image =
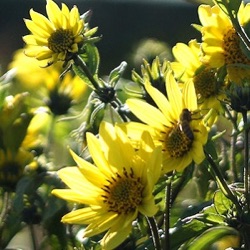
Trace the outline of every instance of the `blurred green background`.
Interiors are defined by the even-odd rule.
[[[91,22],[91,27],[99,26],[98,34],[103,36],[101,41],[97,45],[99,49],[101,58],[100,73],[105,74],[125,60],[129,63],[130,68],[134,67],[132,60],[133,55],[140,42],[144,39],[153,38],[159,41],[166,43],[170,48],[178,42],[187,42],[191,39],[200,37],[197,31],[190,25],[193,23],[199,23],[197,12],[197,5],[189,1],[181,0],[107,0],[64,0],[55,2],[59,3],[64,2],[71,8],[73,5],[77,5],[81,14],[89,10],[93,11]],[[0,62],[3,74],[6,69],[8,64],[11,60],[14,51],[23,46],[22,36],[29,33],[23,21],[23,18],[30,18],[29,11],[32,7],[36,11],[45,14],[45,10],[46,0],[0,0]]]

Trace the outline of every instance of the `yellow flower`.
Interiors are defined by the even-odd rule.
[[[197,96],[199,108],[205,112],[206,114],[208,110],[212,108],[218,111],[221,109],[221,105],[220,101],[225,98],[225,94],[223,93],[224,85],[223,81],[219,80],[218,81],[217,70],[208,66],[201,61],[201,45],[195,40],[191,40],[187,45],[183,43],[177,43],[173,48],[173,54],[176,60],[175,62],[171,63],[171,67],[174,72],[176,77],[180,79],[184,82],[190,79],[193,81]]]
[[[242,51],[240,43],[241,39],[234,28],[228,16],[216,5],[212,7],[208,5],[201,5],[198,10],[199,18],[202,25],[201,31],[202,33],[202,49],[204,53],[203,61],[213,68],[219,68],[223,66],[227,66],[227,72],[230,80],[239,83],[242,79],[250,77],[250,70],[239,64],[246,64],[249,68],[250,61]],[[238,15],[239,22],[243,27],[249,24],[250,17],[249,14],[250,8],[250,4],[245,5],[242,3],[239,10]]]
[[[87,98],[88,91],[88,86],[78,75],[72,76],[69,71],[62,79],[59,79],[59,71],[58,73],[58,77],[53,80],[55,81],[47,81],[45,82],[47,86],[48,96],[46,103],[52,112],[56,115],[60,115],[67,114],[70,108],[74,105]]]
[[[62,218],[63,223],[82,224],[88,224],[83,237],[90,237],[101,233],[107,231],[101,242],[103,249],[113,249],[124,241],[129,234],[132,228],[132,223],[137,217],[139,213],[151,217],[158,211],[152,193],[154,186],[160,176],[161,168],[161,147],[155,148],[152,140],[148,133],[143,134],[140,142],[140,146],[138,151],[133,148],[128,138],[119,128],[107,123],[101,123],[100,130],[100,136],[98,140],[92,133],[87,133],[87,141],[89,150],[95,165],[88,162],[81,158],[71,151],[71,153],[78,167],[67,167],[58,171],[58,175],[67,185],[70,189],[54,189],[52,193],[66,200],[80,203],[86,205],[86,207],[78,209],[67,214]]]
[[[79,77],[68,72],[63,76],[65,77],[60,77],[62,69],[62,62],[54,64],[50,67],[44,68],[39,67],[39,65],[36,59],[25,56],[23,49],[21,49],[16,51],[12,62],[8,68],[16,70],[15,76],[18,81],[17,87],[21,90],[32,92],[32,98],[38,98],[41,105],[47,104],[53,113],[58,114],[66,114],[71,106],[78,103],[82,101],[86,98],[88,87],[86,83]],[[46,100],[46,103],[43,101]]]
[[[166,88],[168,95],[168,99],[159,91],[148,83],[146,86],[148,92],[158,106],[158,109],[143,101],[138,99],[128,99],[127,104],[132,112],[145,124],[134,122],[118,125],[121,127],[128,133],[129,137],[136,142],[140,139],[140,134],[145,130],[149,131],[156,145],[162,145],[163,151],[163,172],[169,172],[175,169],[180,172],[193,161],[198,164],[202,162],[205,157],[203,147],[207,140],[207,130],[201,120],[202,116],[197,110],[197,100],[193,83],[190,81],[184,85],[182,91],[180,89],[171,72],[168,72],[166,79]]]
[[[46,10],[47,12],[48,18],[39,13],[38,13],[31,9],[30,12],[31,20],[25,19],[25,24],[32,34],[24,36],[23,39],[29,47],[25,52],[26,55],[30,57],[34,57],[40,61],[41,61],[41,66],[48,66],[59,60],[64,61],[69,59],[71,55],[77,52],[82,43],[84,39],[83,33],[84,29],[84,21],[80,19],[80,15],[78,10],[75,5],[70,11],[65,4],[62,4],[62,9],[59,8],[56,3],[51,0],[47,0]]]
[[[37,91],[37,88],[39,88],[44,85],[44,82],[55,78],[52,76],[54,76],[53,72],[55,71],[56,66],[61,72],[61,68],[57,65],[59,64],[55,64],[55,67],[44,68],[39,67],[39,63],[35,58],[29,57],[24,54],[24,50],[27,48],[23,48],[16,51],[15,51],[13,59],[8,68],[15,71],[15,76],[18,81],[18,83],[17,87],[22,88],[26,90],[33,90]],[[57,72],[56,77],[59,77],[59,74]]]

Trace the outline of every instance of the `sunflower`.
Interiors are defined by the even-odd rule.
[[[88,86],[79,76],[75,75],[70,71],[61,76],[61,72],[63,67],[62,62],[59,62],[48,67],[44,68],[39,67],[38,61],[34,58],[27,57],[23,52],[25,48],[24,49],[20,49],[15,52],[13,60],[9,66],[10,70],[15,70],[15,77],[18,82],[17,87],[22,91],[28,91],[32,93],[32,100],[37,102],[41,105],[47,104],[50,109],[53,113],[57,115],[66,114],[72,106],[81,102],[87,98],[88,92]]]
[[[161,169],[161,147],[155,147],[151,138],[147,132],[142,135],[139,148],[135,151],[128,138],[119,128],[107,123],[101,123],[100,130],[100,136],[98,140],[92,133],[87,133],[87,142],[94,164],[89,163],[71,151],[72,156],[79,167],[66,167],[58,171],[58,175],[70,189],[56,189],[51,192],[65,200],[81,203],[86,207],[78,209],[67,214],[62,218],[62,222],[76,224],[88,224],[84,233],[84,237],[90,237],[101,233],[107,231],[101,241],[102,249],[113,249],[124,241],[129,234],[132,228],[132,223],[137,217],[139,213],[150,217],[154,215],[157,211],[152,191],[160,175]]]
[[[205,157],[203,147],[207,140],[207,128],[203,125],[202,116],[197,109],[197,100],[193,83],[190,81],[184,85],[182,91],[180,89],[171,71],[166,76],[166,88],[168,95],[168,99],[160,92],[149,83],[146,86],[148,92],[158,106],[157,108],[139,99],[128,99],[127,104],[130,109],[143,123],[135,122],[130,122],[119,125],[129,136],[136,144],[140,138],[141,133],[146,130],[149,131],[156,145],[162,145],[163,157],[163,172],[169,172],[173,170],[181,171],[193,161],[198,164],[202,162]]]
[[[204,53],[203,62],[208,64],[213,68],[219,68],[223,66],[226,66],[227,71],[229,79],[234,82],[239,83],[244,79],[250,79],[250,61],[247,57],[243,52],[241,39],[236,31],[233,26],[231,21],[227,15],[216,5],[212,7],[208,5],[201,5],[198,10],[199,18],[202,25],[201,29],[202,35],[202,49]],[[250,19],[249,14],[250,8],[250,4],[245,5],[242,3],[238,12],[238,19],[240,24],[243,28],[248,26]]]
[[[49,79],[45,80],[46,89],[48,97],[47,96],[46,103],[54,115],[60,115],[67,114],[72,106],[79,103],[85,99],[87,99],[88,93],[88,86],[78,75],[73,75],[69,72],[65,74],[63,78],[58,77],[60,73],[56,68],[53,73],[54,73],[54,77]]]
[[[220,100],[223,100],[225,98],[224,89],[224,81],[218,80],[217,71],[215,68],[212,68],[205,64],[201,60],[201,44],[195,40],[191,40],[188,44],[181,43],[177,43],[173,48],[173,54],[176,60],[176,61],[171,63],[171,68],[173,69],[175,77],[184,82],[190,79],[193,81],[197,96],[198,100],[198,104],[200,109],[206,111],[212,108],[218,111],[222,110]]]
[[[37,91],[37,88],[40,88],[43,84],[45,80],[50,79],[52,78],[51,71],[53,71],[52,67],[45,68],[41,68],[39,65],[39,61],[34,58],[26,56],[24,53],[24,51],[29,48],[22,48],[15,51],[13,58],[11,62],[8,67],[9,70],[13,70],[15,73],[15,77],[18,81],[18,83],[17,87],[22,88],[26,90],[33,90]]]
[[[31,34],[23,37],[23,39],[29,47],[25,50],[25,54],[30,57],[34,57],[40,61],[40,65],[45,67],[50,65],[57,61],[67,61],[73,55],[71,54],[77,53],[83,42],[84,38],[84,34],[85,25],[84,20],[80,18],[79,11],[75,5],[71,10],[63,3],[61,11],[56,3],[51,0],[47,0],[46,10],[47,12],[48,18],[37,12],[32,9],[30,11],[31,20],[26,19],[24,20],[27,27],[30,30]]]

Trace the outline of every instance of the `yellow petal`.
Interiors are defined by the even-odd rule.
[[[192,145],[192,151],[191,149],[192,157],[193,159],[196,164],[200,164],[205,158],[205,155],[202,144],[198,141],[194,141]]]
[[[194,86],[193,81],[189,80],[188,82],[184,84],[183,91],[184,106],[188,108],[190,111],[194,111],[197,110],[198,107],[197,102],[197,98]]]
[[[93,222],[93,221],[101,219],[101,217],[105,216],[106,212],[101,209],[97,207],[94,209],[91,207],[84,207],[86,208],[81,208],[73,211],[63,216],[62,221],[63,223],[82,224],[88,224]]]
[[[104,250],[112,250],[114,249],[122,243],[127,237],[130,233],[132,228],[132,222],[134,218],[129,215],[125,216],[120,216],[120,220],[118,221],[114,227],[113,227],[106,233],[101,242],[101,244]]]
[[[111,175],[112,171],[108,162],[104,155],[104,154],[99,141],[93,134],[89,133],[86,134],[87,139],[88,147],[90,154],[95,164],[99,169],[101,173],[103,173],[107,180],[108,179],[109,179]]]
[[[98,168],[85,160],[77,155],[71,150],[70,151],[70,152],[74,160],[77,164],[78,165],[81,172],[88,181],[89,181],[96,186],[101,188],[104,184],[106,180],[105,176],[100,172]]]
[[[84,204],[93,205],[100,205],[101,201],[97,199],[96,200],[96,195],[87,195],[79,194],[79,192],[76,192],[70,189],[54,189],[53,191],[52,189],[52,194],[63,199],[68,201],[73,202]]]
[[[144,101],[137,99],[128,99],[126,102],[126,103],[129,107],[129,108],[141,121],[146,123],[160,130],[164,130],[164,125],[162,124],[168,124],[166,118],[160,110],[147,103]]]
[[[99,218],[94,220],[94,223],[92,223],[85,229],[84,234],[85,237],[91,237],[95,235],[99,234],[105,231],[106,231],[115,224],[116,224],[119,219],[119,218],[121,215],[116,214],[118,213],[107,212],[101,215],[103,216],[99,216]]]
[[[57,172],[59,176],[62,180],[68,187],[76,192],[77,192],[84,195],[91,195],[96,197],[97,196],[100,194],[100,189],[92,183],[91,183],[83,176],[78,167],[66,167],[61,169]]]
[[[168,72],[166,78],[167,92],[169,101],[172,108],[172,112],[173,116],[174,119],[178,120],[183,108],[183,104],[182,95],[179,87],[173,76],[172,71]]]
[[[27,27],[31,32],[32,33],[35,35],[42,36],[40,37],[45,37],[47,39],[49,35],[47,31],[42,28],[38,26],[31,20],[25,19],[25,23]]]
[[[159,209],[155,204],[154,199],[154,195],[153,197],[151,194],[150,199],[144,199],[142,204],[138,209],[140,213],[146,216],[151,217],[155,215]]]
[[[165,117],[168,117],[170,114],[169,109],[170,111],[171,107],[165,95],[162,94],[159,90],[155,88],[147,81],[146,83],[145,81],[145,87],[147,91],[150,95],[159,108],[161,110]],[[167,126],[171,126],[171,124],[166,120],[168,119],[164,119],[164,121],[161,121]]]
[[[48,36],[53,32],[53,29],[51,24],[47,18],[41,14],[37,12],[35,12],[32,8],[30,11],[30,15],[32,19],[33,22],[38,26],[45,31],[46,31]]]
[[[61,28],[61,18],[62,16],[61,11],[57,4],[51,0],[47,0],[47,2],[46,9],[49,20],[53,23],[54,27],[57,29]]]
[[[107,159],[110,165],[114,167],[115,171],[121,172],[124,168],[131,168],[130,163],[131,159],[135,153],[134,150],[127,137],[122,130],[117,127],[115,129],[112,124],[105,122],[100,124],[100,136],[103,148],[104,148],[105,152],[105,156]]]

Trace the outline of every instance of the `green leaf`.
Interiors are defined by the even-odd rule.
[[[210,228],[207,230],[201,235],[191,242],[190,243],[188,248],[186,249],[191,250],[197,250],[197,249],[201,250],[205,250],[212,249],[210,248],[212,244],[221,239],[225,236],[238,236],[238,232],[234,229],[230,227],[224,226],[217,226],[219,227],[214,227]]]
[[[216,149],[214,140],[208,140],[208,141],[205,146],[205,151],[211,155],[214,160],[218,159],[217,151]]]
[[[94,88],[91,82],[84,72],[80,67],[81,66],[79,66],[75,64],[74,65],[73,63],[72,68],[75,74],[81,78],[83,81],[83,85],[84,83],[87,84],[91,89],[95,89]]]
[[[222,215],[225,214],[227,214],[229,210],[231,210],[233,206],[233,202],[226,197],[220,190],[219,190],[215,192],[214,197],[214,205],[217,212]]]
[[[86,57],[86,62],[85,60],[87,67],[88,67],[91,74],[94,75],[98,73],[99,66],[100,62],[100,59],[99,52],[96,46],[92,43],[88,43],[84,46]]]
[[[118,81],[124,72],[127,66],[127,64],[124,60],[120,65],[111,71],[109,77],[109,82],[111,86],[115,86]]]
[[[214,0],[215,4],[217,4],[222,10],[225,13],[230,17],[233,17],[235,19],[237,18],[237,14],[238,12],[242,1],[240,0]]]
[[[222,225],[225,224],[224,219],[225,221],[225,217],[219,214],[218,213],[216,209],[215,208],[214,204],[210,206],[204,208],[201,212],[203,214],[204,218],[204,220],[202,217],[202,220],[208,224],[208,223],[210,224],[214,224],[214,225],[218,224]]]
[[[172,250],[177,249],[179,249],[180,246],[186,242],[198,236],[209,228],[209,226],[205,223],[200,220],[197,220],[196,218],[192,218],[185,223],[185,221],[182,221],[181,224],[178,225],[170,230],[171,244],[171,248]],[[184,223],[186,224],[182,224],[182,222]],[[198,247],[196,250],[199,249]]]

